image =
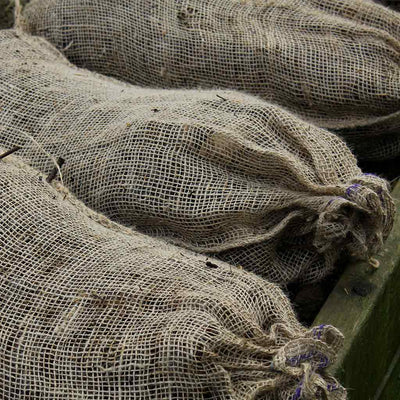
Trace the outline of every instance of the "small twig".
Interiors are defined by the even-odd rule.
[[[370,257],[368,261],[369,261],[369,263],[374,269],[378,269],[380,265],[380,264],[379,260],[376,259],[372,257]]]
[[[71,41],[66,47],[62,48],[61,52],[62,50],[63,52],[66,51],[73,45],[74,41],[72,39]]]
[[[15,152],[21,149],[21,147],[20,146],[16,146],[11,149],[7,151],[1,155],[0,156],[0,160],[3,159],[9,155],[10,155]]]
[[[209,261],[207,261],[206,264],[207,267],[215,269],[218,268],[218,265],[215,264]]]
[[[57,160],[57,163],[58,167],[55,167],[51,172],[46,179],[47,184],[48,183],[51,183],[56,177],[63,164],[65,163],[65,160],[61,157],[60,156]]]
[[[227,99],[217,94],[216,95],[216,96],[224,101],[229,101]]]

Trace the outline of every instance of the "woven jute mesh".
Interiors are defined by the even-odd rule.
[[[25,18],[26,29],[32,33],[46,37],[75,64],[140,85],[163,87],[207,87],[240,89],[285,107],[318,126],[334,130],[344,137],[361,159],[384,159],[399,155],[400,137],[400,14],[367,0],[135,0],[34,0],[26,7]],[[390,140],[385,139],[385,146],[373,137],[391,134]]]
[[[88,209],[59,184],[49,185],[42,174],[13,158],[5,158],[0,164],[0,397],[5,400],[149,399],[192,400],[295,399],[346,399],[345,390],[324,371],[330,365],[342,343],[342,336],[334,327],[322,325],[308,331],[297,322],[288,300],[278,287],[250,273],[173,246],[118,225]]]
[[[0,53],[2,57],[0,68],[0,144],[7,148],[23,146],[19,153],[34,166],[47,174],[55,167],[46,154],[66,160],[62,169],[63,183],[89,206],[117,221],[199,252],[211,254],[257,273],[277,283],[317,281],[334,269],[334,263],[341,251],[346,251],[357,257],[366,258],[379,250],[393,223],[394,208],[386,181],[372,175],[362,174],[348,148],[337,136],[304,122],[281,108],[251,96],[231,91],[164,90],[135,87],[73,66],[43,38],[31,37],[11,30],[0,32]]]

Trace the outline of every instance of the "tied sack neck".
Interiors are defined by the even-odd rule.
[[[364,174],[352,179],[347,185],[338,187],[338,195],[330,199],[320,214],[317,220],[314,241],[313,243],[319,253],[326,252],[332,249],[342,247],[346,249],[350,255],[356,258],[366,260],[381,250],[384,241],[390,232],[393,224],[393,216],[395,212],[394,203],[390,195],[389,187],[385,188],[381,185],[384,180],[372,174]]]

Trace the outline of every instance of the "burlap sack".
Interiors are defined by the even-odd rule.
[[[253,97],[234,91],[159,90],[135,87],[74,67],[43,39],[17,34],[13,31],[2,31],[0,35],[0,53],[2,57],[0,68],[0,144],[7,148],[19,145],[24,148],[18,153],[41,171],[49,173],[53,166],[46,154],[64,158],[63,179],[68,188],[89,206],[126,225],[134,225],[141,231],[151,235],[159,236],[196,251],[212,254],[282,284],[297,281],[310,282],[318,280],[330,273],[340,252],[346,251],[357,257],[366,258],[379,250],[393,223],[394,207],[385,181],[377,177],[362,173],[345,144],[335,135],[304,122],[280,108]]]
[[[360,159],[384,159],[400,155],[400,14],[367,0],[183,0],[111,0],[33,0],[25,11],[26,29],[35,34],[44,36],[61,50],[70,60],[78,65],[140,85],[163,87],[223,87],[243,90],[285,107],[318,126],[334,130],[345,138]],[[381,145],[380,135],[385,135],[385,145]]]
[[[308,331],[297,322],[288,300],[278,287],[252,274],[173,246],[122,227],[91,211],[76,200],[59,183],[52,188],[40,173],[13,159],[0,160],[0,363],[0,391],[2,400],[74,400],[81,399],[172,400],[315,399],[346,399],[345,390],[332,378],[326,375],[325,369],[333,361],[342,341],[342,335],[332,326],[319,326]]]
[[[310,6],[327,13],[375,28],[382,30],[390,35],[397,40],[400,40],[400,31],[399,14],[384,7],[381,5],[392,5],[389,3],[398,3],[397,0],[392,1],[388,0],[310,0],[298,0]]]

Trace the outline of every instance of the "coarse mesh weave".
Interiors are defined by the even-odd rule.
[[[78,65],[140,85],[163,87],[207,87],[240,89],[285,107],[318,126],[336,131],[346,139],[360,159],[383,159],[399,156],[400,136],[400,14],[367,0],[106,0],[34,0],[26,7],[25,18],[26,29],[32,33],[46,37],[72,61]],[[375,146],[381,142],[374,137],[389,134],[392,145]]]
[[[340,252],[347,251],[357,257],[365,258],[379,250],[392,225],[394,208],[386,182],[378,177],[362,174],[348,148],[337,136],[304,122],[280,108],[253,97],[234,91],[162,90],[136,87],[74,67],[43,39],[30,37],[11,30],[0,32],[0,53],[2,57],[0,68],[0,145],[9,148],[18,145],[23,147],[19,154],[46,174],[55,167],[46,154],[66,159],[62,170],[63,180],[67,187],[89,206],[126,225],[134,225],[142,232],[164,238],[193,250],[212,254],[282,284],[297,281],[309,282],[319,280],[331,271]]]
[[[345,390],[332,378],[326,375],[325,369],[334,359],[342,343],[342,336],[334,327],[322,325],[308,331],[297,322],[288,300],[278,287],[252,274],[214,260],[212,269],[207,266],[208,259],[120,226],[88,209],[75,199],[59,184],[51,187],[40,173],[10,157],[0,161],[0,394],[1,400],[68,400],[87,399],[152,400],[156,399],[183,400],[243,400],[346,399]]]

